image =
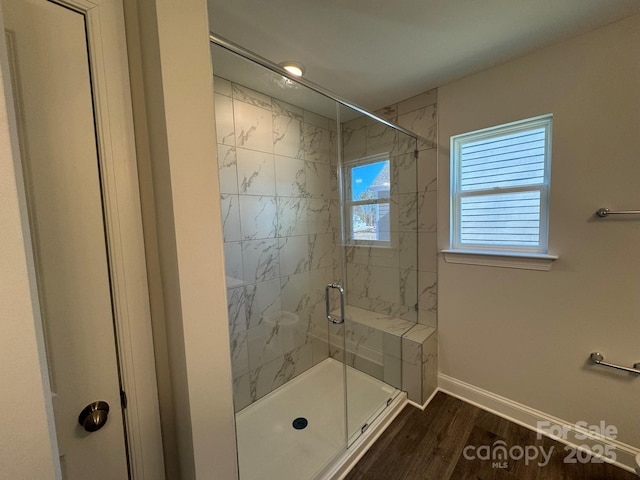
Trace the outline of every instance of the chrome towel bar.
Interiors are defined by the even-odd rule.
[[[598,352],[594,352],[590,354],[590,360],[598,365],[604,366],[640,375],[640,362],[635,363],[632,368],[627,367],[613,364],[605,362],[602,354]]]
[[[640,210],[631,210],[611,211],[610,209],[606,208],[601,208],[596,211],[597,216],[602,217],[606,217],[610,215],[629,215],[640,214]]]

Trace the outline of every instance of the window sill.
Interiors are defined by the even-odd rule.
[[[446,262],[449,263],[500,267],[533,270],[546,271],[550,270],[553,262],[559,258],[557,256],[545,254],[506,252],[495,252],[472,250],[442,250]]]

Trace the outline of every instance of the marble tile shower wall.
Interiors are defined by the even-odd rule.
[[[357,307],[435,327],[437,323],[437,301],[436,190],[437,181],[436,158],[437,110],[437,91],[433,90],[375,112],[380,116],[423,137],[417,144],[418,155],[417,160],[412,153],[417,146],[402,134],[364,117],[360,117],[343,124],[344,162],[388,151],[391,161],[390,184],[391,208],[397,211],[391,230],[395,232],[395,244],[389,249],[383,248],[347,247],[347,269],[348,303]],[[418,307],[417,315],[415,309],[416,303]]]
[[[216,77],[215,82],[215,102],[219,171],[224,237],[228,306],[235,407],[237,412],[329,356],[326,336],[328,329],[324,311],[324,285],[338,279],[339,202],[336,176],[337,150],[335,121]]]

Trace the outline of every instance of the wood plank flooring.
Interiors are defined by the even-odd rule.
[[[560,479],[574,480],[638,480],[637,476],[615,466],[604,463],[563,463],[568,454],[565,445],[545,437],[538,439],[536,433],[439,391],[424,412],[408,405],[400,414],[347,476],[346,480],[550,480]],[[478,450],[480,446],[489,446],[492,453],[499,440],[505,443],[507,451],[512,451],[517,457],[520,450],[512,447],[521,446],[525,452],[528,445],[531,459],[535,453],[537,458],[529,460],[508,458],[499,466],[492,464],[496,460],[467,459],[464,454],[466,446],[467,457],[479,456],[484,458],[488,449]]]

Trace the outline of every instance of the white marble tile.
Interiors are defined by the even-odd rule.
[[[247,337],[249,366],[252,371],[265,364],[283,355],[282,339],[277,323],[270,320],[266,320],[257,326],[249,329],[246,333]]]
[[[302,160],[280,156],[275,156],[275,179],[276,195],[286,197],[306,197],[306,163]]]
[[[220,94],[227,96],[232,96],[232,89],[231,82],[228,80],[214,75],[214,89],[215,93]]]
[[[234,409],[236,413],[252,403],[252,400],[250,390],[250,374],[246,374],[233,379],[233,389]]]
[[[238,100],[234,100],[234,122],[236,146],[249,149],[261,151],[267,153],[273,153],[273,139],[272,116],[271,111]]]
[[[310,303],[309,272],[280,277],[280,281],[282,308],[283,312],[300,312],[309,307]],[[305,314],[308,316],[308,312]]]
[[[313,338],[321,340],[326,343],[328,340],[329,323],[326,317],[326,314],[324,302],[320,302],[309,307],[310,334]],[[328,345],[326,352],[328,355]]]
[[[370,267],[358,264],[347,264],[347,274],[349,289],[349,296],[353,295],[361,297],[369,297],[369,286],[371,275]]]
[[[313,198],[318,198],[329,199],[331,196],[330,165],[311,161],[306,161],[306,191],[309,196]]]
[[[420,272],[418,293],[419,295],[418,300],[420,309],[434,312],[437,311],[437,276],[435,273],[427,272]]]
[[[293,351],[286,354],[270,362],[251,372],[251,392],[253,397],[257,399],[269,393],[306,370],[312,366],[312,353],[311,346],[306,344]]]
[[[270,97],[261,93],[238,84],[232,83],[232,94],[234,99],[265,109],[271,109],[272,106]]]
[[[309,271],[309,288],[310,304],[313,305],[317,303],[321,303],[324,309],[325,293],[325,289],[326,285],[333,283],[337,281],[333,274],[333,268],[329,267],[325,268],[317,269]]]
[[[244,281],[250,283],[263,282],[275,278],[279,276],[279,267],[278,244],[276,239],[265,239],[254,241],[246,241],[242,242],[242,262],[238,262],[242,267]],[[237,265],[233,264],[234,271],[237,270]],[[231,258],[228,262],[234,262]],[[226,253],[224,258],[227,259]],[[229,276],[229,271],[226,275]]]
[[[383,358],[383,381],[388,384],[396,388],[401,389],[402,387],[402,370],[401,359],[397,357],[388,355],[385,354]]]
[[[398,114],[402,115],[434,104],[437,102],[437,89],[433,89],[402,101],[397,105]]]
[[[350,245],[345,247],[347,262],[356,264],[372,266],[393,267],[398,268],[399,264],[399,256],[401,245],[399,241],[400,235],[393,231],[392,236],[394,244],[393,248],[386,248],[362,246],[356,246]]]
[[[280,276],[284,276],[309,271],[309,243],[307,234],[298,236],[283,237],[279,239]]]
[[[276,197],[240,195],[240,212],[242,240],[252,240],[270,238],[276,237],[277,229],[277,210]]]
[[[417,163],[413,154],[406,154],[397,156],[391,158],[391,194],[400,194],[413,193],[418,191],[417,178]]]
[[[307,203],[307,231],[310,234],[325,233],[332,231],[331,214],[331,201],[320,199],[309,199]]]
[[[436,273],[437,271],[438,256],[437,243],[437,233],[433,232],[419,232],[418,237],[419,253],[418,257],[419,261],[419,270],[422,272],[431,272]]]
[[[418,223],[418,197],[416,193],[410,193],[406,194],[401,194],[391,195],[390,202],[390,206],[392,213],[392,229],[396,231],[405,232],[412,232],[416,230]]]
[[[241,242],[224,243],[225,271],[227,288],[243,285],[244,275],[242,246]]]
[[[283,352],[290,352],[307,343],[309,330],[309,317],[308,310],[305,309],[297,312],[283,312],[279,322],[279,334],[282,339]]]
[[[233,146],[218,144],[217,147],[217,156],[220,192],[226,194],[238,194],[237,175],[237,169],[236,148]]]
[[[395,146],[391,153],[394,155],[412,154],[422,146],[424,146],[422,141],[418,142],[415,137],[401,132],[398,132]]]
[[[372,299],[370,303],[370,308],[374,311],[387,315],[392,318],[401,320],[411,325],[415,324],[417,320],[417,312],[415,312],[415,305],[408,306],[376,299]]]
[[[284,115],[300,120],[304,120],[304,110],[301,108],[288,103],[278,99],[272,98],[272,109],[274,114],[280,115]]]
[[[418,191],[424,192],[425,191],[433,191],[437,190],[437,149],[435,148],[419,151],[417,166],[418,176],[417,181],[418,187]]]
[[[360,308],[364,310],[372,310],[371,305],[371,300],[368,298],[363,296],[357,295],[352,292],[349,287],[347,296],[348,300],[348,307],[353,307]],[[374,310],[377,311],[379,310]]]
[[[259,195],[276,196],[275,166],[274,155],[270,153],[266,153],[242,148],[238,148],[236,152],[237,162],[238,191],[240,194],[253,195]]]
[[[390,268],[373,266],[369,286],[368,285],[369,298],[382,300],[394,303],[400,303],[400,280],[397,268]]]
[[[356,355],[353,359],[352,366],[356,369],[366,374],[379,380],[384,380],[384,374],[383,367],[382,363],[375,362],[365,357]],[[349,397],[347,397],[347,401],[349,404]]]
[[[435,104],[433,104],[398,116],[398,125],[407,129],[423,137],[424,141],[420,141],[417,149],[422,150],[436,147],[437,137],[437,109]]]
[[[238,195],[232,195],[222,194],[220,202],[221,215],[223,226],[224,242],[235,242],[241,240],[240,217],[239,202]]]
[[[367,156],[367,132],[364,123],[364,119],[354,119],[358,122],[351,121],[343,124],[342,133],[343,157],[345,161],[353,160]]]
[[[302,159],[304,159],[302,122],[287,115],[277,114],[273,113],[273,148],[275,154],[288,157]]]
[[[438,367],[437,342],[437,333],[435,333],[423,343],[423,357],[422,372],[423,376],[422,383],[423,385],[422,402],[426,401],[438,387],[437,383]]]
[[[422,250],[418,251],[418,232],[402,232],[397,235],[398,243],[398,260],[396,265],[401,269],[410,269],[417,270],[418,268],[419,253],[422,254]]]
[[[418,271],[414,269],[399,269],[400,285],[399,287],[400,291],[400,296],[399,303],[408,307],[414,307],[417,303],[418,277]]]
[[[277,213],[278,217],[277,234],[278,237],[286,237],[296,235],[302,235],[307,233],[308,221],[307,222],[308,212],[308,200],[304,198],[281,197],[277,197],[276,201],[277,205]]]
[[[246,314],[248,328],[254,328],[263,323],[268,319],[278,315],[282,312],[281,291],[281,285],[279,277],[270,280],[246,286],[244,290],[245,294]]]
[[[215,119],[217,143],[227,145],[235,145],[235,137],[234,116],[233,103],[231,98],[220,94],[214,94],[215,106]]]
[[[340,187],[338,179],[338,170],[337,166],[331,163],[329,172],[330,178],[330,198],[333,200],[340,200]]]
[[[230,336],[230,347],[232,371],[233,379],[249,372],[249,358],[248,354],[247,331],[241,331]]]
[[[303,143],[304,159],[312,161],[316,161],[324,163],[330,163],[333,155],[333,146],[331,133],[328,129],[305,123],[303,126]]]
[[[376,310],[367,310],[355,307],[351,303],[351,295],[349,298],[349,305],[345,306],[346,318],[350,321],[362,324],[388,334],[400,336],[415,326],[415,323],[396,317],[392,317]]]
[[[383,153],[389,154],[395,151],[395,146],[397,137],[396,130],[381,123],[377,123],[366,126],[366,154],[371,155]]]
[[[331,266],[333,263],[334,237],[333,233],[326,234],[308,235],[309,247],[309,259],[310,269],[314,270]]]
[[[383,332],[383,352],[385,356],[389,356],[394,357],[398,359],[402,359],[401,347],[402,341],[402,337],[394,334]]]
[[[317,126],[322,128],[329,129],[331,122],[335,124],[335,121],[321,115],[305,110],[304,113],[304,122]]]
[[[312,361],[313,365],[317,364],[329,357],[329,350],[327,341],[313,336],[312,341]]]
[[[359,354],[360,349],[370,351],[381,353],[383,349],[383,331],[377,328],[358,323],[346,319],[345,324],[347,341],[350,344],[349,351]]]
[[[432,327],[424,325],[417,324],[403,336],[403,339],[422,345],[431,337],[436,333],[436,329]],[[424,348],[421,354],[424,355]],[[422,361],[424,362],[424,358]]]
[[[418,323],[436,328],[437,328],[437,311],[429,311],[421,309],[418,312]]]
[[[231,288],[227,290],[228,322],[230,335],[236,334],[247,329],[246,311],[244,287],[237,287],[235,288]]]
[[[410,362],[402,361],[402,390],[407,392],[409,400],[413,401],[419,404],[422,404],[422,377],[421,364],[416,365]]]
[[[421,232],[437,232],[437,192],[433,191],[429,191],[421,194],[418,198],[418,230]]]

